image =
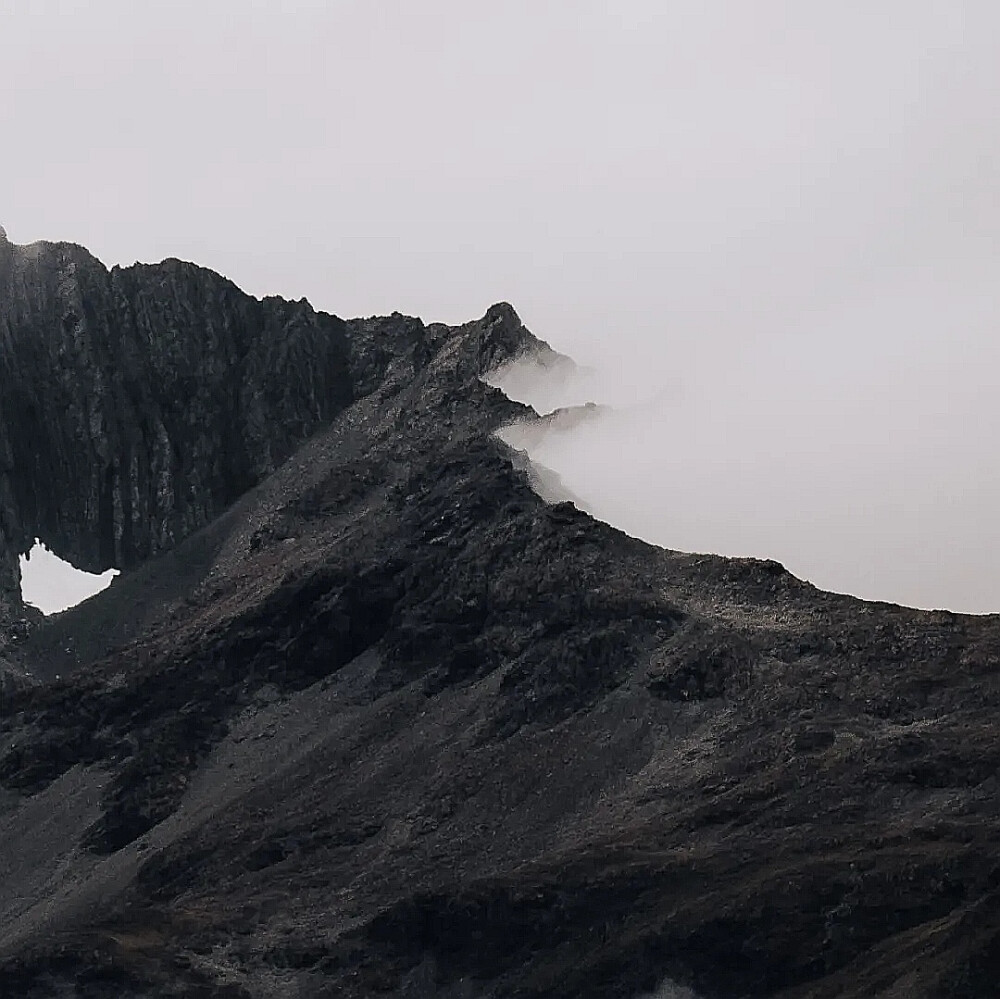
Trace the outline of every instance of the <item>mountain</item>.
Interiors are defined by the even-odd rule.
[[[457,328],[401,316],[345,321],[281,299],[253,300],[217,274],[177,261],[108,271],[82,248],[60,243],[20,247],[0,242],[0,530],[5,682],[0,732],[0,996],[405,997],[455,999],[698,995],[702,997],[993,996],[1000,963],[999,619],[905,609],[822,592],[771,562],[678,553],[652,547],[536,492],[529,462],[495,434],[537,416],[481,379],[516,356],[553,356],[505,304]],[[110,588],[73,610],[42,620],[19,601],[18,556],[37,537],[84,569],[123,568]]]

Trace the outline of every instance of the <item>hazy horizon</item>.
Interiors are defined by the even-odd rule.
[[[90,3],[45,1],[0,15],[0,54],[9,80],[0,106],[2,223],[13,242],[61,239],[82,243],[109,265],[182,257],[222,272],[255,295],[280,294],[347,317],[399,311],[454,324],[481,315],[492,301],[509,300],[534,332],[597,373],[565,391],[615,405],[615,412],[535,450],[596,515],[666,547],[776,558],[819,586],[897,602],[979,612],[1000,610],[1000,541],[992,519],[1000,499],[995,443],[1000,429],[1000,397],[994,385],[1000,354],[1000,127],[1000,8],[985,2],[792,3],[586,2],[537,5],[302,3]]]

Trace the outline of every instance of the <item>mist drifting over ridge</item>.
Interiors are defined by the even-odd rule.
[[[710,40],[711,70],[686,64],[692,75],[670,103],[677,170],[666,172],[652,211],[663,224],[656,240],[608,241],[603,256],[574,250],[554,273],[574,269],[579,293],[566,295],[564,311],[523,309],[525,320],[556,348],[581,362],[577,375],[518,366],[497,375],[506,391],[542,410],[594,401],[612,409],[527,446],[595,515],[637,536],[674,549],[774,558],[821,587],[921,607],[977,612],[1000,611],[1000,541],[993,516],[1000,500],[1000,405],[994,385],[1000,362],[1000,135],[983,114],[1000,97],[1000,71],[986,50],[997,41],[1000,18],[983,4],[927,4],[868,12],[849,8],[782,20],[731,11],[725,24],[692,12],[685,28]],[[622,307],[587,309],[600,287]]]
[[[1000,426],[991,380],[999,359],[992,331],[997,308],[996,286],[956,281],[952,286],[911,284],[815,318],[827,335],[826,345],[759,344],[759,357],[673,366],[667,337],[651,352],[591,360],[582,368],[540,369],[528,358],[493,375],[494,384],[542,412],[597,401],[583,419],[556,421],[543,435],[509,427],[504,439],[556,474],[567,491],[591,513],[636,536],[671,549],[778,559],[796,574],[824,588],[921,607],[989,614],[1000,609],[1000,550],[994,524],[1000,489],[994,446]]]

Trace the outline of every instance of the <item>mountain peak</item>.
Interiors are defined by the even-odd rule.
[[[668,552],[627,537],[566,502],[546,504],[538,490],[563,498],[567,488],[496,438],[497,431],[531,414],[482,379],[527,352],[553,370],[561,364],[503,302],[457,328],[399,315],[345,321],[274,297],[259,302],[208,270],[164,264],[107,270],[91,256],[46,242],[47,254],[24,253],[0,300],[0,974],[3,995],[136,995],[343,995],[347,999],[530,995],[539,999],[633,999],[640,994],[789,996],[987,996],[998,947],[996,866],[1000,619],[911,610],[821,592],[770,562]],[[88,603],[42,620],[21,606],[18,556],[38,537],[79,567],[128,569]],[[537,427],[568,430],[597,409],[557,410]],[[670,439],[649,442],[653,455],[670,455]]]

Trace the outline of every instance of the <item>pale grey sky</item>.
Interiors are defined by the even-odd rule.
[[[399,310],[455,323],[480,314],[496,299],[510,299],[533,331],[601,372],[586,391],[630,406],[540,453],[597,514],[668,547],[772,556],[822,586],[922,605],[1000,611],[1000,564],[997,373],[1000,360],[1000,6],[989,0],[610,2],[322,2],[25,2],[1,11],[0,219],[15,242],[57,237],[82,242],[109,264],[180,255],[224,272],[254,294],[281,293],[347,316]]]

